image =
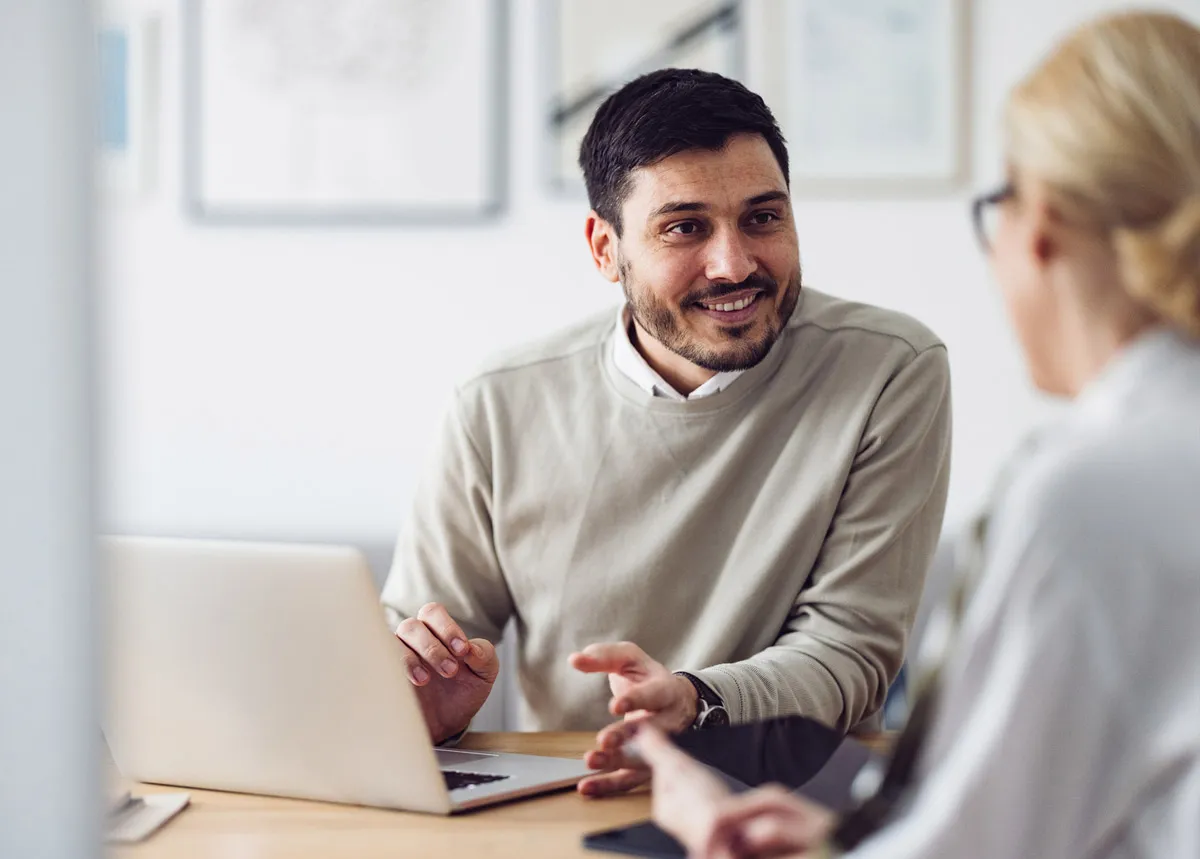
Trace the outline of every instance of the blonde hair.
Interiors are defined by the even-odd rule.
[[[1134,300],[1168,323],[1200,337],[1200,30],[1180,17],[1165,13],[1133,12],[1104,17],[1074,32],[1010,94],[1005,119],[1009,164],[1045,182],[1056,205],[1068,219],[1109,233],[1125,288]]]

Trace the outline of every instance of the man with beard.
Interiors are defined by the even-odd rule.
[[[950,443],[949,373],[945,348],[925,327],[902,315],[802,289],[797,234],[790,202],[786,147],[764,101],[738,83],[712,73],[674,69],[651,73],[626,85],[601,104],[579,153],[592,207],[584,230],[595,265],[608,280],[621,283],[626,301],[619,312],[589,320],[498,361],[458,389],[435,456],[401,535],[383,596],[435,742],[461,734],[484,701],[499,670],[492,643],[515,617],[525,729],[598,729],[614,716],[652,720],[669,731],[799,713],[845,730],[872,723],[899,668],[945,507]],[[640,776],[601,748],[589,760],[605,772],[582,783],[581,790],[596,795],[631,786]]]

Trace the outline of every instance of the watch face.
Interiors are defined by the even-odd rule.
[[[724,707],[717,706],[708,708],[702,715],[698,727],[705,728],[728,726],[730,722],[727,710]]]

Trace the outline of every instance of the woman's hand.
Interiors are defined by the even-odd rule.
[[[687,848],[690,854],[700,855],[699,848],[706,843],[721,802],[731,798],[729,790],[705,767],[674,746],[664,733],[650,724],[642,724],[636,732],[634,752],[651,769],[653,785],[652,809],[655,822]]]
[[[705,768],[676,747],[659,731],[650,726],[641,726],[636,739],[637,752],[653,772],[653,811],[655,822],[684,845],[691,856],[703,859],[758,859],[762,857],[803,856],[821,847],[836,821],[834,813],[793,795],[780,787],[772,786],[734,796]]]
[[[785,856],[817,856],[836,822],[836,816],[828,810],[807,801],[777,786],[768,786],[748,793],[730,797],[719,805],[708,832],[708,842],[694,852],[697,856],[715,859],[761,859]]]

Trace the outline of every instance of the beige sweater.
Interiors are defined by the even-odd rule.
[[[877,712],[898,669],[944,512],[950,452],[950,388],[946,350],[933,334],[909,317],[806,290],[785,331],[766,358],[718,394],[688,403],[652,398],[612,366],[612,311],[495,363],[459,389],[398,545],[383,599],[393,622],[432,600],[443,602],[470,635],[496,640],[508,619],[515,618],[519,644],[517,662],[526,730],[593,729],[609,722],[607,678],[573,671],[566,656],[592,642],[630,640],[673,670],[693,670],[722,696],[735,722],[798,712],[848,730]]]

